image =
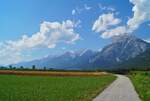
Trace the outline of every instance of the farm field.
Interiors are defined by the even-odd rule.
[[[99,76],[108,74],[105,72],[86,72],[72,71],[32,71],[34,70],[31,71],[27,70],[29,71],[17,70],[0,70],[0,74],[16,75],[30,75],[45,76]]]
[[[110,75],[102,75],[92,76],[94,75],[88,76],[53,76],[42,76],[22,75],[7,75],[1,74],[0,77],[0,101],[90,101],[98,94],[117,77],[114,76],[109,74]]]
[[[150,101],[150,71],[144,72],[139,71],[131,73],[130,77],[134,85],[142,100],[143,101]]]

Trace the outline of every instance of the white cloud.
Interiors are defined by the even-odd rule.
[[[149,43],[150,43],[150,38],[146,39],[142,39],[145,41]]]
[[[122,21],[121,20],[117,18],[115,18],[113,13],[109,13],[107,14],[103,14],[100,16],[99,17],[94,23],[93,27],[92,28],[93,31],[97,32],[101,32],[106,30],[110,27],[118,24]]]
[[[126,26],[116,26],[122,21],[118,18],[115,18],[113,13],[109,13],[107,14],[103,14],[100,16],[99,17],[95,22],[93,25],[92,30],[98,33],[100,33],[100,36],[105,39],[107,38],[111,38],[116,36],[123,35],[127,33],[127,29]]]
[[[99,47],[98,52],[101,52],[102,50],[102,48],[100,48]]]
[[[107,30],[101,34],[101,37],[106,39],[107,38],[111,38],[116,36],[123,35],[125,34],[127,30],[125,26],[120,26],[116,27],[117,28]]]
[[[98,6],[101,10],[107,11],[111,11],[114,12],[115,10],[115,8],[108,6],[103,6],[103,5],[99,3]]]
[[[106,10],[106,7],[99,3],[98,6],[101,10]]]
[[[115,9],[116,8],[111,7],[108,7],[107,10],[109,11],[113,11],[114,13]]]
[[[76,14],[76,10],[74,8],[72,11],[72,15],[75,15]]]
[[[72,15],[80,14],[85,11],[88,11],[92,9],[92,7],[91,7],[86,4],[85,4],[81,7],[74,7],[76,8],[72,10]]]
[[[80,14],[83,10],[84,12],[84,8],[77,7],[75,8],[76,14]]]
[[[93,7],[91,7],[86,4],[84,6],[85,10],[89,10]]]
[[[77,20],[74,25],[76,27],[81,28],[82,27],[81,23],[83,22],[81,20]]]
[[[15,41],[10,40],[0,44],[0,49],[1,47],[0,54],[0,59],[2,59],[2,62],[1,60],[0,64],[6,64],[15,63],[24,60],[24,55],[21,53],[25,50],[26,50],[43,47],[48,48],[53,48],[59,43],[66,43],[68,44],[73,43],[78,40],[80,39],[80,38],[79,34],[74,31],[75,27],[75,23],[74,23],[70,20],[66,20],[61,23],[57,22],[43,22],[40,27],[40,31],[34,34],[30,37],[26,35],[23,35],[22,38]]]
[[[110,23],[114,20],[112,19],[117,19],[113,17],[115,16],[110,17],[109,20],[105,20],[108,18],[106,17],[101,17],[105,15],[106,16],[106,14],[101,15],[98,20],[96,20],[94,24],[92,29],[93,31],[101,33],[101,37],[104,38],[110,38],[114,36],[122,35],[127,33],[131,33],[139,27],[139,25],[145,22],[150,20],[150,2],[147,0],[130,0],[130,2],[134,5],[132,9],[132,10],[134,13],[132,18],[129,18],[128,22],[127,20],[127,27],[126,25],[122,26],[118,26],[115,28],[108,28],[112,25],[107,22],[111,22]],[[108,9],[108,7],[103,6],[100,4],[99,3],[99,8],[101,8],[103,10],[111,10],[111,8]],[[119,22],[119,21],[118,19],[118,23],[117,23],[113,25],[112,23],[113,26],[118,24]],[[112,20],[110,20],[111,17]],[[108,23],[103,23],[106,22]],[[113,12],[113,9],[112,10]]]
[[[150,1],[148,0],[130,0],[130,1],[134,6],[132,9],[132,10],[134,13],[132,18],[128,20],[130,21],[127,22],[130,32],[131,32],[135,30],[139,27],[139,25],[145,22],[150,20]]]
[[[7,43],[4,44],[4,43],[0,45],[1,50],[0,51],[0,61],[1,59],[0,64],[5,65],[9,64],[16,63],[22,60],[26,60],[26,59],[30,60],[32,58],[27,54],[28,55],[24,55],[21,53],[22,52],[15,49]]]
[[[63,47],[60,49],[65,50],[66,50],[66,47]]]
[[[17,49],[17,48],[21,50],[28,48],[33,48],[38,46],[42,46],[50,48],[54,48],[55,47],[57,43],[62,42],[68,43],[72,43],[80,38],[79,35],[80,34],[75,33],[74,28],[75,24],[72,21],[68,20],[67,21],[63,21],[62,24],[58,22],[43,22],[40,27],[40,32],[38,32],[35,34],[34,34],[30,37],[26,36],[28,35],[23,35],[22,38],[16,41],[8,41],[7,43],[11,45],[12,46]]]

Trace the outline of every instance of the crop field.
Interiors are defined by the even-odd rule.
[[[78,76],[73,75],[69,76],[53,76],[55,75],[49,76],[44,76],[38,75],[40,76],[24,75],[8,75],[1,74],[0,77],[0,101],[90,101],[105,88],[113,81],[114,81],[116,77],[112,75],[108,74],[110,75],[100,75],[94,76],[96,75],[86,76],[87,75],[82,76],[76,75]]]
[[[131,80],[132,80],[134,85],[142,100],[143,101],[150,101],[150,71],[145,72],[141,72],[140,71],[136,72],[133,72],[130,76]]]
[[[42,76],[96,76],[107,75],[107,73],[103,72],[72,72],[68,71],[70,72],[66,71],[22,71],[18,70],[20,71],[14,70],[0,70],[0,74],[13,75],[28,75],[35,76],[33,75]]]

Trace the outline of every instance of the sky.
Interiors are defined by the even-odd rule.
[[[128,34],[132,34],[149,42],[150,42],[150,2],[147,0],[1,0],[0,3],[0,65],[12,64],[24,61],[28,61],[41,58],[50,55],[57,55],[67,51],[74,51],[84,49],[101,50],[105,46],[111,43],[112,39],[117,36]]]

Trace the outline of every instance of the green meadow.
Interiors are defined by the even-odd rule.
[[[105,88],[113,81],[114,81],[116,77],[111,75],[96,76],[80,77],[60,77],[40,76],[27,76],[7,75],[0,75],[0,101],[90,101]]]

